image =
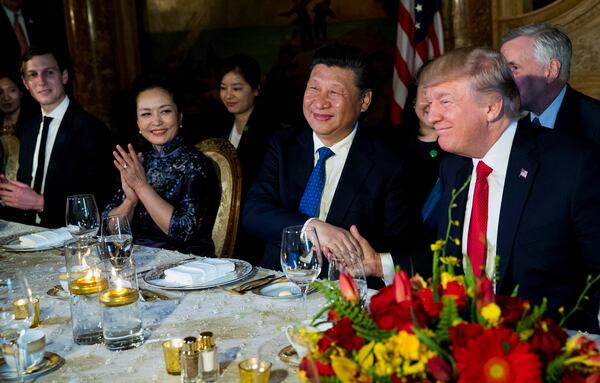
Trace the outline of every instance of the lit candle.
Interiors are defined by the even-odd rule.
[[[116,287],[101,294],[100,298],[100,302],[104,305],[108,307],[115,307],[127,305],[134,303],[139,299],[139,295],[138,290],[133,288],[127,287],[122,287],[123,283],[121,279],[116,280]]]
[[[95,275],[91,269],[89,269],[85,277],[77,279],[71,282],[69,286],[69,290],[72,294],[79,295],[89,295],[97,293],[105,290],[108,286],[107,280],[99,276]]]

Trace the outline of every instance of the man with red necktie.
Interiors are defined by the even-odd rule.
[[[470,260],[476,274],[485,273],[495,280],[496,291],[508,295],[518,286],[519,295],[535,304],[548,297],[548,314],[560,318],[559,307],[569,313],[586,284],[587,275],[594,277],[600,273],[600,257],[597,244],[600,232],[600,153],[596,145],[582,138],[565,136],[548,129],[533,128],[528,117],[519,120],[519,93],[507,62],[499,52],[481,48],[467,48],[452,51],[429,63],[421,77],[429,109],[428,119],[438,132],[440,147],[449,153],[442,161],[440,175],[442,189],[440,235],[445,234],[448,223],[448,209],[453,189],[458,190],[470,178],[469,185],[457,199],[452,215],[451,237],[459,240],[459,247],[454,241],[448,245],[450,254],[465,254]],[[583,306],[566,324],[568,328],[598,333],[599,286],[594,286]]]

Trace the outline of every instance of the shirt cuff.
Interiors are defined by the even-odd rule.
[[[380,253],[382,270],[383,274],[383,281],[386,286],[392,284],[395,273],[394,261],[390,253]]]
[[[311,218],[310,218],[303,224],[302,231],[305,231],[307,226],[311,221],[316,220],[319,218],[313,217]]]

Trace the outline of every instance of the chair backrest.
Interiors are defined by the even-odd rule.
[[[221,138],[210,138],[196,144],[195,147],[214,163],[221,186],[221,198],[219,207],[212,232],[212,237],[215,248],[215,253],[217,257],[231,257],[234,251],[239,222],[241,193],[241,169],[240,164],[235,147],[228,140]]]
[[[5,174],[8,179],[16,180],[17,173],[19,166],[19,140],[14,134],[0,134],[1,157],[0,158],[0,174]]]

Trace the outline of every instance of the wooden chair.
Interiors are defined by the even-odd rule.
[[[221,198],[219,207],[213,228],[212,237],[215,248],[215,253],[217,257],[231,257],[234,251],[239,222],[241,193],[241,171],[240,164],[235,147],[228,140],[221,138],[210,138],[196,144],[195,147],[213,162],[219,179],[221,184]]]

